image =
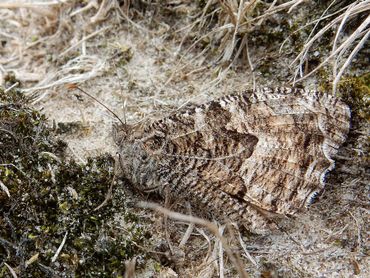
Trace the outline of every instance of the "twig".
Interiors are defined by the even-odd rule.
[[[252,63],[249,51],[248,42],[247,36],[245,36],[246,40],[245,42],[246,48],[246,52],[249,66],[252,74],[253,86],[253,91],[257,90],[256,89],[256,79],[254,69],[254,67]]]

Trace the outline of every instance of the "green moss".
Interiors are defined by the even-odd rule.
[[[0,87],[0,180],[9,189],[10,199],[4,190],[0,190],[0,263],[0,277],[10,276],[5,261],[23,277],[74,276],[79,277],[110,277],[123,274],[125,261],[135,256],[143,258],[147,255],[136,246],[146,246],[150,236],[137,221],[140,219],[125,210],[125,196],[118,184],[113,191],[113,200],[99,210],[93,210],[104,201],[114,174],[114,161],[110,154],[89,158],[86,165],[79,164],[72,160],[68,161],[65,157],[66,144],[55,139],[52,131],[47,125],[45,116],[34,110],[27,108],[28,99],[16,90],[5,93]],[[66,233],[68,233],[66,242],[56,262],[51,261]],[[27,267],[26,263],[34,254],[38,254],[34,262]],[[116,220],[116,215],[122,216],[125,229],[119,228],[123,224]]]
[[[337,90],[337,94],[350,106],[353,118],[355,116],[355,122],[362,120],[370,121],[370,73],[367,73],[361,76],[346,77],[342,78],[338,85]],[[324,91],[332,91],[332,83],[325,83],[321,85],[320,89]]]
[[[352,107],[352,111],[358,116],[363,119],[370,121],[370,87],[369,83],[370,77],[370,73],[368,73],[360,77],[344,78],[339,84],[338,89],[343,99]]]
[[[80,121],[77,121],[73,122],[62,122],[58,123],[56,131],[57,134],[72,134],[84,129],[85,128],[82,122]]]
[[[116,42],[116,43],[111,44],[111,45],[114,50],[114,54],[116,61],[117,66],[119,67],[123,67],[130,62],[134,54],[132,49],[131,48],[131,47],[124,45],[122,45]]]

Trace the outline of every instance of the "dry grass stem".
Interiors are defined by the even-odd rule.
[[[341,8],[341,13],[336,12],[330,15],[324,16],[324,14],[317,20],[315,25],[308,40],[304,45],[303,49],[290,65],[298,63],[293,83],[294,84],[303,80],[317,72],[321,68],[329,63],[333,58],[333,73],[334,77],[333,86],[333,93],[335,93],[337,85],[345,70],[347,69],[354,57],[364,45],[368,39],[370,31],[368,29],[370,22],[370,16],[367,16],[354,32],[353,32],[347,37],[342,39],[342,41],[338,47],[339,38],[343,36],[343,30],[345,25],[353,18],[359,14],[370,11],[370,0],[366,0],[364,1],[356,1],[342,9]],[[315,42],[319,40],[327,32],[337,25],[338,25],[331,52],[320,64],[308,73],[305,74],[302,69],[310,50]],[[335,15],[337,16],[322,28],[322,29],[312,36],[313,32],[316,28],[317,24],[322,20],[329,17],[333,17]],[[334,0],[324,12],[325,14],[335,2]],[[338,69],[340,61],[344,59],[345,60],[339,70]],[[345,55],[351,48],[352,50],[346,59]],[[296,79],[297,75],[301,78]],[[355,43],[357,39],[359,42]]]
[[[0,188],[5,192],[9,199],[11,196],[9,190],[1,180],[0,182]]]
[[[56,261],[58,257],[66,242],[68,234],[68,232],[66,232],[61,243],[53,257],[52,257],[51,261],[54,262]]]
[[[26,267],[37,261],[39,257],[39,253],[34,254],[36,255],[30,256],[32,257],[25,262]]]
[[[19,82],[16,82],[8,88],[4,90],[4,93],[6,93],[18,86],[19,86]]]
[[[219,266],[219,276],[220,278],[224,278],[224,271],[225,273],[224,262],[223,245],[221,239],[218,243],[219,255],[218,254]],[[222,237],[225,226],[220,226],[219,229],[219,233]]]
[[[69,47],[61,53],[60,52],[59,57],[63,57],[65,55],[70,51],[84,42],[97,35],[111,28],[111,26],[106,26],[92,33],[87,36],[84,36],[84,38],[77,42],[73,45]]]
[[[189,239],[195,227],[194,223],[189,223],[186,231],[179,244],[180,249],[181,248],[184,247],[187,242]],[[187,209],[189,215],[191,215],[191,208],[190,204],[187,203],[186,205]]]
[[[147,202],[139,202],[138,205],[140,207],[152,209],[165,215],[173,219],[177,220],[184,221],[199,225],[205,227],[217,237],[222,243],[223,247],[236,269],[240,277],[245,278],[249,276],[246,273],[239,257],[234,255],[229,246],[225,238],[220,234],[219,229],[216,225],[204,219],[175,212],[162,207],[156,204]]]
[[[18,277],[16,273],[12,267],[5,262],[4,261],[4,265],[7,267],[13,278],[17,278]]]
[[[28,1],[26,0],[22,1],[19,0],[15,1],[11,1],[3,3],[0,3],[0,9],[9,9],[28,8],[42,7],[44,6],[48,7],[49,6],[59,6],[63,4],[67,4],[71,0],[64,0],[44,1],[34,1],[32,0]]]
[[[102,21],[106,18],[107,14],[110,10],[110,9],[114,7],[116,3],[116,0],[102,0],[99,9],[96,14],[92,17],[90,18],[90,22],[93,24],[98,23],[96,22]]]
[[[79,56],[75,58],[70,60],[56,72],[52,72],[47,74],[44,79],[35,86],[27,89],[23,89],[24,92],[31,94],[36,91],[43,90],[66,84],[81,83],[85,81],[89,80],[101,74],[106,66],[105,61],[99,57],[94,55],[87,56]]]
[[[86,5],[82,7],[77,9],[74,11],[70,13],[70,17],[73,17],[79,14],[89,10],[92,8],[97,9],[99,8],[99,4],[98,4],[97,0],[90,0]]]
[[[336,74],[337,70],[338,59],[343,56],[345,51],[349,48],[352,42],[346,43],[346,47],[343,49],[335,60],[335,65],[333,69],[334,73],[333,90],[333,94],[334,92],[335,94],[338,83],[340,80],[345,70],[348,68],[356,54],[361,50],[368,39],[370,35],[370,30],[368,30],[364,35],[360,33],[358,37],[364,36],[362,38],[356,46],[352,51],[343,64],[338,73],[337,72]],[[367,25],[369,25],[370,21],[370,15],[367,19]]]
[[[259,267],[258,263],[256,261],[251,255],[248,251],[246,246],[239,231],[238,232],[238,236],[240,244],[241,245],[244,252],[244,253],[248,259],[255,267]]]
[[[184,235],[179,244],[179,248],[180,247],[186,246],[185,245],[190,237],[194,229],[195,225],[193,223],[189,223],[188,227]]]

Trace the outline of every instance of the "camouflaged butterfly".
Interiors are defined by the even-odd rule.
[[[334,168],[333,156],[339,147],[346,139],[350,125],[350,111],[347,105],[331,95],[298,89],[279,88],[273,89],[266,88],[227,96],[201,105],[183,109],[174,114],[149,124],[125,125],[117,129],[115,138],[120,150],[120,160],[122,175],[141,191],[157,191],[163,195],[167,192],[172,196],[189,202],[195,207],[208,212],[219,219],[226,218],[236,222],[255,232],[264,233],[272,227],[266,215],[293,215],[310,203],[312,197],[323,189],[326,173]]]

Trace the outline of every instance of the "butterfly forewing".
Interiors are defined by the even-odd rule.
[[[141,189],[156,187],[162,193],[166,187],[173,196],[184,198],[195,206],[205,207],[218,216],[231,218],[256,231],[263,231],[267,226],[260,213],[293,214],[309,203],[311,197],[323,187],[325,174],[335,166],[332,157],[345,140],[349,130],[350,112],[348,107],[341,101],[330,95],[296,89],[277,88],[279,89],[261,89],[255,92],[249,91],[239,94],[231,95],[197,106],[181,110],[174,114],[157,121],[147,126],[133,127],[124,140],[120,140],[122,169],[125,176]]]

